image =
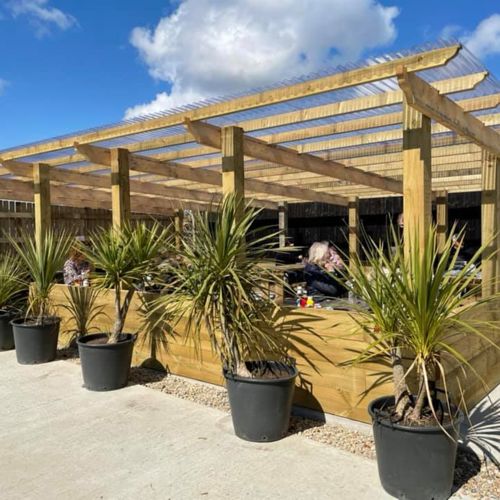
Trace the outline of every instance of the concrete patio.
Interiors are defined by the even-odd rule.
[[[167,395],[141,386],[132,386],[110,393],[93,393],[81,388],[80,366],[62,360],[37,366],[18,366],[13,352],[0,352],[0,431],[1,453],[0,457],[1,497],[6,500],[21,499],[183,499],[200,498],[371,499],[389,498],[380,487],[375,462],[296,436],[291,436],[277,443],[253,444],[239,440],[232,433],[230,418],[221,412]]]

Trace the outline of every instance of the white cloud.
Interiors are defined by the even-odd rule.
[[[494,14],[479,23],[474,31],[464,37],[465,46],[478,57],[485,57],[489,55],[500,54],[500,14]]]
[[[78,24],[76,19],[71,15],[49,5],[49,0],[9,0],[6,6],[14,17],[22,16],[26,16],[34,28],[37,36],[41,37],[49,34],[52,27],[56,27],[62,30],[66,30]]]
[[[0,78],[0,97],[3,94],[5,90],[8,85],[8,81],[7,81],[4,79]]]
[[[125,117],[129,118],[174,107],[208,97],[228,94],[279,81],[289,77],[311,72],[325,66],[355,60],[361,56],[365,50],[392,42],[396,35],[394,20],[400,11],[395,7],[385,7],[375,0],[282,0],[278,2],[266,0],[184,0],[170,16],[162,18],[154,29],[138,27],[131,32],[130,42],[137,49],[151,76],[170,85],[170,92],[161,92],[149,103],[137,105],[126,110]]]

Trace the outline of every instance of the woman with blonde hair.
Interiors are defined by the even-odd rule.
[[[317,300],[338,297],[345,293],[345,288],[336,275],[336,270],[341,269],[344,265],[340,256],[333,246],[324,241],[322,242],[316,242],[312,244],[309,250],[309,255],[304,269],[304,273],[308,294],[313,296]]]

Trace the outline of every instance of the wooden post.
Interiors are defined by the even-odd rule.
[[[221,138],[222,162],[222,191],[224,196],[234,194],[240,208],[241,215],[244,209],[244,165],[243,142],[243,129],[235,126],[229,126],[222,129]]]
[[[423,115],[408,105],[405,100],[403,104],[403,189],[404,239],[405,255],[407,255],[410,247],[414,241],[422,251],[425,246],[426,233],[432,221],[431,162],[431,121],[429,117]]]
[[[499,266],[499,259],[496,253],[499,247],[499,239],[498,232],[500,224],[498,220],[500,213],[500,159],[483,150],[482,161],[482,182],[481,205],[481,232],[482,244],[486,246],[483,256],[482,265],[482,293],[483,297],[489,296],[499,289],[498,277],[500,273]]]
[[[279,202],[278,211],[278,228],[280,232],[279,235],[279,248],[285,248],[288,235],[288,202]]]
[[[33,170],[34,194],[34,212],[35,234],[35,239],[37,247],[40,248],[47,232],[51,226],[51,211],[50,188],[50,166],[43,163],[33,163]]]
[[[349,246],[349,257],[359,255],[359,201],[358,197],[350,197],[348,205],[348,224],[349,230],[348,236]]]
[[[175,234],[175,248],[178,250],[182,249],[181,248],[181,244],[183,231],[184,217],[184,212],[181,208],[175,212],[174,222]]]
[[[119,148],[111,149],[111,183],[112,205],[112,220],[114,228],[120,228],[130,220],[130,197],[129,174],[129,153],[127,149]]]
[[[438,191],[436,194],[436,218],[437,240],[437,248],[441,251],[443,250],[448,234],[448,191]]]

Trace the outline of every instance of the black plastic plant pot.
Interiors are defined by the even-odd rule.
[[[426,499],[442,500],[451,497],[457,449],[457,431],[463,418],[463,413],[458,413],[453,422],[443,426],[449,436],[438,425],[430,427],[423,427],[409,426],[392,423],[382,411],[384,407],[392,406],[394,402],[394,397],[381,397],[371,402],[368,408],[372,420],[379,475],[383,488],[391,495],[399,499],[417,500]]]
[[[134,343],[137,335],[127,334],[122,334],[117,343],[106,343],[108,336],[101,333],[84,336],[77,341],[81,363],[84,387],[92,391],[109,391],[119,389],[127,385],[132,358]]]
[[[298,373],[295,367],[287,367],[289,375],[281,378],[267,379],[239,377],[224,370],[234,430],[238,437],[245,440],[255,442],[269,442],[276,441],[284,437],[288,429],[295,387],[295,379]]]
[[[13,328],[11,324],[13,317],[11,311],[0,310],[0,350],[9,350],[14,349],[15,343],[14,345]]]
[[[21,364],[38,364],[52,361],[56,358],[58,339],[60,324],[60,318],[55,317],[45,318],[42,324],[36,324],[35,319],[15,319],[10,322],[13,328],[14,339],[17,361]]]

